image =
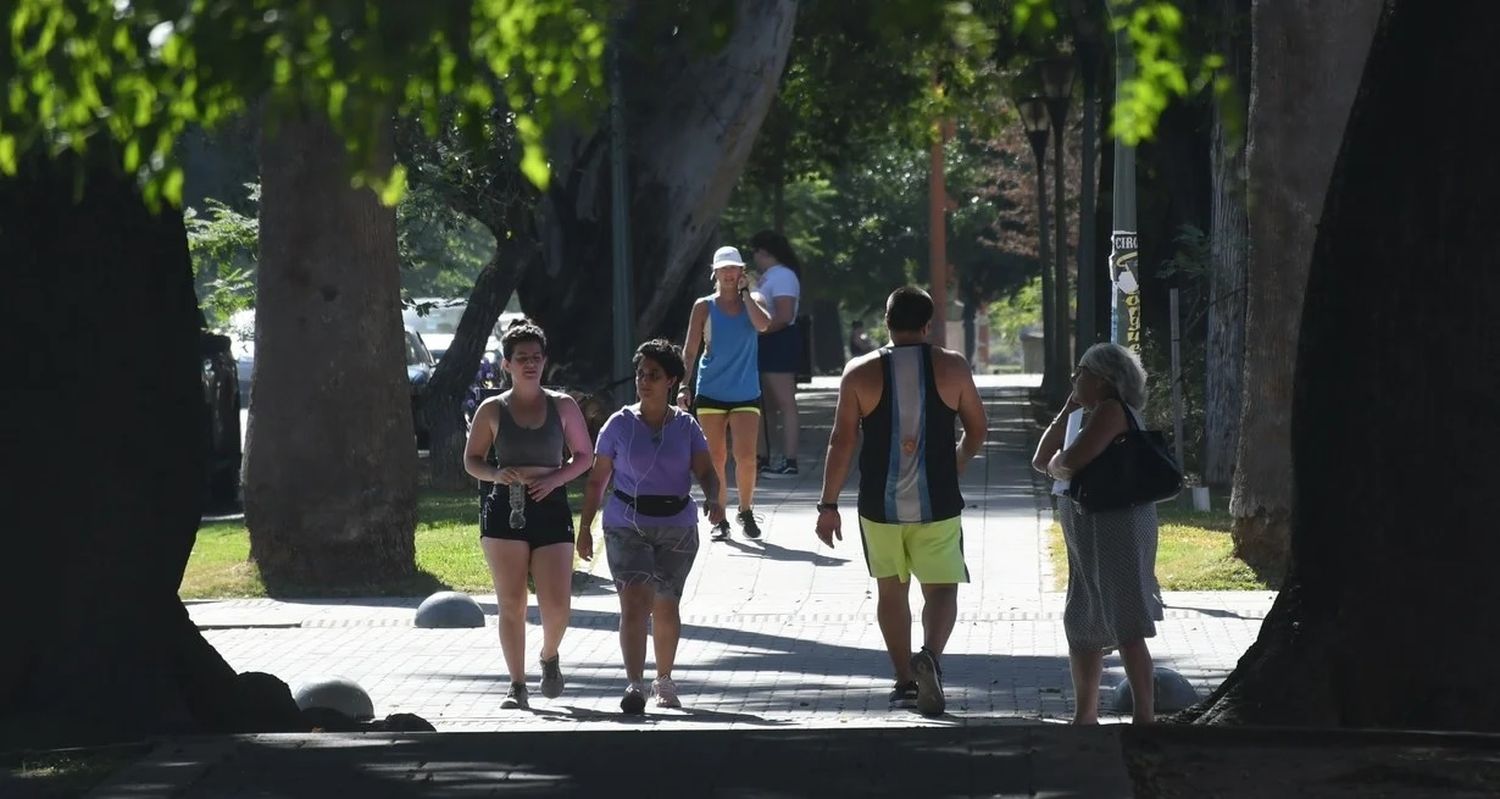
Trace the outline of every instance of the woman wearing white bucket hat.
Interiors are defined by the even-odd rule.
[[[744,261],[737,248],[727,246],[716,249],[711,264],[715,292],[695,301],[686,335],[684,352],[688,357],[687,376],[678,397],[679,405],[694,412],[704,432],[720,486],[719,503],[727,507],[727,482],[725,478],[729,442],[732,437],[739,504],[737,517],[746,538],[760,538],[761,532],[753,513],[753,498],[757,475],[756,446],[760,421],[760,392],[758,362],[758,333],[770,325],[770,315],[760,296],[751,291]],[[713,540],[728,539],[730,530],[727,519],[714,526]]]

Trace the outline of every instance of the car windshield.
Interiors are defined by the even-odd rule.
[[[424,334],[454,334],[467,304],[462,300],[452,300],[423,298],[415,300],[416,306],[405,308],[403,312],[403,321],[406,326]]]
[[[406,348],[406,362],[408,366],[425,365],[431,362],[432,358],[418,334],[409,330],[405,332]]]

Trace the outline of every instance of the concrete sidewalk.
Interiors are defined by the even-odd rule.
[[[498,709],[507,682],[496,637],[493,596],[476,597],[489,615],[484,629],[429,630],[412,627],[413,611],[422,598],[288,601],[233,600],[189,603],[190,614],[235,669],[273,672],[294,686],[322,675],[354,678],[372,695],[378,714],[416,712],[444,731],[727,728],[749,730],[782,727],[990,726],[1003,720],[1067,718],[1072,700],[1061,619],[1063,595],[1055,591],[1043,551],[1051,510],[1032,488],[1023,390],[1034,377],[982,379],[991,428],[990,442],[965,474],[965,550],[973,582],[959,590],[960,619],[943,661],[950,713],[935,721],[886,706],[892,673],[875,620],[874,586],[866,573],[853,516],[853,478],[844,495],[846,539],[830,550],[812,534],[835,385],[820,377],[800,393],[804,430],[800,478],[761,480],[755,509],[766,516],[762,541],[704,542],[682,604],[684,630],[676,674],[685,709],[649,712],[645,720],[621,720],[617,701],[624,682],[616,635],[617,603],[602,555],[579,580],[572,625],[560,653],[569,688],[557,701],[533,693],[531,712]],[[1167,616],[1151,646],[1159,664],[1182,672],[1204,693],[1217,684],[1253,640],[1272,598],[1272,593],[1167,594]],[[530,628],[528,646],[533,667],[541,630]],[[1113,659],[1105,682],[1118,683],[1123,676]]]

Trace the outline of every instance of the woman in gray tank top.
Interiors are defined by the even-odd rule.
[[[496,590],[501,648],[511,683],[502,708],[529,708],[525,666],[525,620],[528,573],[534,578],[543,629],[543,641],[540,654],[541,693],[550,699],[560,695],[564,683],[557,652],[569,620],[574,533],[572,512],[567,498],[567,483],[588,471],[593,458],[592,444],[580,407],[570,395],[546,390],[540,385],[546,362],[544,332],[528,320],[514,325],[502,336],[502,366],[512,379],[512,389],[479,405],[468,436],[464,464],[469,475],[494,486],[480,500],[480,541]],[[487,461],[492,447],[496,457],[496,466]]]

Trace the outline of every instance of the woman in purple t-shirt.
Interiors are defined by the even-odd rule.
[[[628,681],[620,708],[627,714],[643,714],[646,703],[643,682],[647,627],[651,624],[657,675],[651,686],[658,707],[681,707],[672,673],[680,633],[679,603],[699,545],[695,505],[689,493],[695,475],[704,492],[703,510],[712,525],[724,521],[724,508],[718,503],[719,485],[703,431],[693,416],[670,405],[686,372],[681,351],[669,342],[658,338],[640,345],[634,358],[638,403],[621,409],[608,419],[597,437],[594,464],[583,501],[576,547],[581,557],[589,561],[593,555],[592,523],[602,504],[607,557],[621,603],[620,642]],[[613,490],[606,503],[604,495],[613,478]]]

